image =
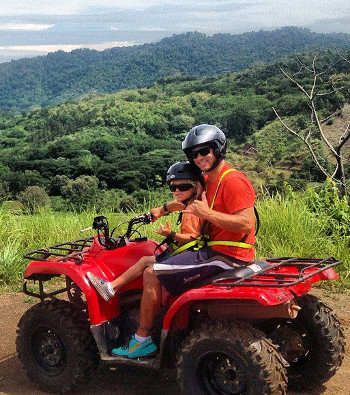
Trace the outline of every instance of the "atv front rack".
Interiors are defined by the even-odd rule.
[[[313,258],[281,257],[277,258],[267,258],[268,265],[263,261],[255,261],[256,264],[265,263],[259,271],[247,271],[250,265],[225,272],[215,276],[211,283],[216,286],[227,287],[231,288],[236,287],[271,287],[278,288],[294,286],[326,270],[342,263],[342,261],[331,257],[321,259]]]
[[[93,241],[94,237],[89,237],[87,238],[79,239],[45,247],[34,250],[24,254],[24,258],[32,260],[50,262],[64,262],[68,260],[72,260],[75,264],[79,264],[83,261],[82,255],[91,245]]]

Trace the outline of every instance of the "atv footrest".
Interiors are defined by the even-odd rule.
[[[106,363],[110,365],[114,365],[123,364],[131,366],[140,366],[152,369],[158,370],[160,369],[161,361],[159,355],[155,355],[154,357],[147,357],[131,359],[126,357],[109,355],[101,356],[101,360]]]

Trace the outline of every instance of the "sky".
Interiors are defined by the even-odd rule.
[[[350,0],[196,0],[26,0],[1,0],[0,17],[0,63],[14,59],[42,55],[59,50],[70,51],[80,48],[89,48],[99,50],[120,46],[127,46],[159,41],[160,39],[177,34],[196,31],[211,35],[218,33],[240,34],[246,32],[265,30],[272,30],[286,26],[306,27],[317,33],[350,33]]]

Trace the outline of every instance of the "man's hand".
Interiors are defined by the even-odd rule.
[[[189,213],[203,219],[207,219],[210,214],[212,210],[209,208],[205,193],[206,192],[202,192],[201,200],[194,200],[194,202],[182,212],[187,213]]]
[[[160,226],[158,230],[154,230],[154,232],[161,235],[165,237],[169,235],[171,232],[171,228],[169,220],[167,220],[165,225],[160,225]]]

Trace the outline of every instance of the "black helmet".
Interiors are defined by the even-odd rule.
[[[201,173],[197,167],[193,165],[188,161],[180,161],[175,163],[168,169],[166,178],[166,182],[169,184],[172,180],[186,179],[195,181],[199,181],[204,186],[204,179]]]
[[[205,124],[201,124],[194,127],[190,130],[185,139],[182,143],[182,148],[186,154],[194,148],[194,147],[202,145],[209,145],[214,148],[214,154],[216,158],[220,161],[225,157],[227,144],[226,137],[222,130],[214,125]]]

